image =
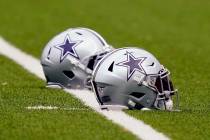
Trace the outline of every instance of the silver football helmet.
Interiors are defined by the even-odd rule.
[[[49,42],[45,47],[42,54],[41,58],[41,62],[46,79],[48,87],[58,87],[63,88],[61,87],[76,89],[80,89],[88,87],[88,82],[91,76],[93,68],[95,64],[95,60],[99,55],[103,55],[112,49],[112,47],[106,43],[106,42],[99,34],[92,30],[85,28],[71,28],[57,35],[52,39]]]
[[[178,95],[177,91],[174,88],[169,76],[170,72],[160,64],[158,60],[150,53],[142,49],[136,48],[121,48],[113,51],[106,55],[97,65],[93,73],[93,77],[91,82],[98,101],[102,108],[108,108],[111,106],[119,106],[131,109],[139,109],[146,108],[151,109],[172,110],[173,106],[172,95],[176,94]]]

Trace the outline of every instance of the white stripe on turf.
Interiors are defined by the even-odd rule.
[[[108,119],[117,124],[123,127],[131,132],[135,135],[140,139],[145,140],[155,140],[153,139],[162,140],[169,140],[169,138],[163,134],[157,131],[150,126],[144,123],[143,121],[135,119],[122,111],[118,110],[108,110],[110,111],[105,110],[101,110],[99,106],[93,93],[89,91],[83,90],[73,90],[65,89],[65,91],[73,95],[83,101],[85,105],[89,106],[90,107],[97,112],[103,115]],[[0,36],[0,53],[11,59],[22,66],[23,67],[30,72],[42,79],[45,80],[41,65],[39,60],[23,52],[7,42],[2,38]]]
[[[34,106],[31,106],[25,107],[26,109],[31,110],[64,110],[79,111],[85,111],[89,109],[85,108],[73,107],[64,108],[55,106],[49,106],[38,105]]]
[[[38,105],[36,106],[30,106],[26,107],[26,109],[31,110],[53,110],[60,109],[56,106],[46,106]]]

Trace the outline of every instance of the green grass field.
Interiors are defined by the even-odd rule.
[[[210,66],[210,7],[210,1],[206,0],[176,0],[172,1],[164,0],[135,0],[131,1],[127,0],[102,1],[92,0],[87,1],[83,0],[74,1],[70,0],[51,1],[47,0],[43,1],[23,0],[18,1],[10,0],[0,0],[0,35],[24,51],[38,58],[40,57],[42,49],[51,37],[67,28],[80,26],[94,29],[105,37],[107,41],[116,48],[126,46],[137,46],[142,47],[151,52],[171,71],[173,80],[181,95],[181,100],[180,104],[181,112],[167,112],[153,111],[149,112],[133,111],[125,111],[129,114],[144,121],[171,138],[176,140],[209,139],[210,135]],[[0,139],[136,139],[133,135],[108,121],[80,103],[80,102],[64,92],[57,90],[51,90],[44,88],[44,83],[9,60],[0,55]],[[28,111],[24,107],[37,104],[48,105],[55,105],[61,107],[78,107],[86,110],[70,111],[59,110],[55,111]]]
[[[0,140],[11,139],[19,140],[28,139],[36,140],[39,139],[51,139],[59,140],[66,139],[103,139],[105,140],[114,138],[119,140],[124,139],[135,139],[135,137],[122,128],[118,126],[113,124],[90,109],[81,104],[78,100],[72,97],[67,93],[58,90],[46,89],[44,86],[45,83],[34,76],[29,74],[18,65],[0,56],[1,71],[0,74],[0,132]],[[58,110],[29,110],[25,107],[32,106],[37,106],[35,105],[55,106],[68,109],[66,110],[62,109]],[[71,108],[76,108],[75,110],[71,110]]]

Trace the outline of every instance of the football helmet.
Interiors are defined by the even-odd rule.
[[[41,59],[41,63],[46,79],[48,87],[63,88],[62,87],[74,89],[82,89],[91,85],[89,79],[90,79],[95,62],[96,58],[101,55],[105,54],[113,48],[105,42],[105,40],[99,34],[94,31],[90,29],[84,28],[71,28],[57,35],[49,41],[49,42],[45,47],[42,54]],[[88,83],[89,80],[89,84]]]
[[[91,82],[98,101],[102,108],[108,108],[112,106],[118,106],[123,108],[136,109],[151,109],[172,110],[173,106],[172,95],[178,94],[174,87],[170,78],[170,72],[160,64],[158,60],[150,53],[142,49],[129,47],[114,50],[105,56],[97,65],[93,72],[93,77]]]

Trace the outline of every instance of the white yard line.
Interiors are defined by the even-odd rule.
[[[135,119],[122,111],[116,110],[108,110],[110,111],[105,110],[101,110],[99,106],[93,93],[89,91],[83,90],[73,90],[65,89],[65,91],[73,95],[83,101],[85,105],[89,106],[90,107],[97,112],[113,122],[123,127],[134,134],[135,135],[140,139],[145,140],[167,140],[171,139],[169,138],[165,135],[164,134],[157,131],[150,126],[144,123],[143,121]],[[0,54],[1,54],[11,59],[23,67],[30,72],[42,79],[45,80],[41,65],[39,60],[25,53],[18,49],[14,46],[10,44],[2,38],[0,36]]]

